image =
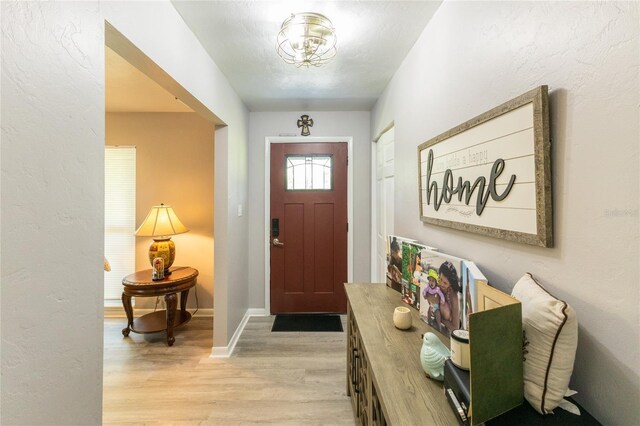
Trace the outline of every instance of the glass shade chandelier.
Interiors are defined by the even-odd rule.
[[[336,54],[336,39],[335,30],[330,20],[321,14],[309,12],[293,14],[283,22],[277,37],[276,51],[285,62],[300,67],[320,66],[330,61]]]

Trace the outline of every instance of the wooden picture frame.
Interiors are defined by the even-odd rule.
[[[477,312],[480,312],[492,309],[517,303],[519,303],[518,300],[507,294],[491,286],[484,282],[478,282],[477,295],[478,301]]]
[[[543,247],[553,247],[550,142],[548,96],[548,86],[540,86],[433,138],[418,147],[419,195],[420,218],[423,222]]]

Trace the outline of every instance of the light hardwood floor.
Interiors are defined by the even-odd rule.
[[[246,326],[232,357],[225,359],[209,359],[212,346],[212,318],[194,318],[186,325],[176,330],[174,347],[167,347],[164,334],[140,335],[132,332],[128,338],[122,338],[121,330],[126,323],[126,319],[105,319],[104,334],[104,385],[103,424],[200,424],[204,425],[253,424],[306,425],[354,425],[351,405],[345,391],[346,361],[346,331],[341,333],[270,333],[274,317],[252,317]]]

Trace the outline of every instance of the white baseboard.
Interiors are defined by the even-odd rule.
[[[250,316],[267,316],[266,310],[263,308],[250,308],[247,310],[247,314]]]
[[[126,318],[126,314],[122,306],[104,306],[104,318]],[[210,308],[199,308],[194,317],[214,317],[214,309]],[[134,308],[134,316],[136,318],[154,311],[154,309],[148,309]],[[194,313],[192,312],[196,310],[193,308],[189,308],[188,311]],[[159,309],[165,309],[163,308],[159,307]]]
[[[210,358],[227,358],[231,356],[240,337],[250,317],[255,316],[267,316],[265,308],[249,308],[247,310],[229,342],[229,346],[214,346],[211,353]]]

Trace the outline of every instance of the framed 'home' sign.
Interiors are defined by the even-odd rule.
[[[424,222],[549,248],[553,245],[548,94],[548,86],[540,86],[452,129],[420,145],[418,151],[420,217]]]

